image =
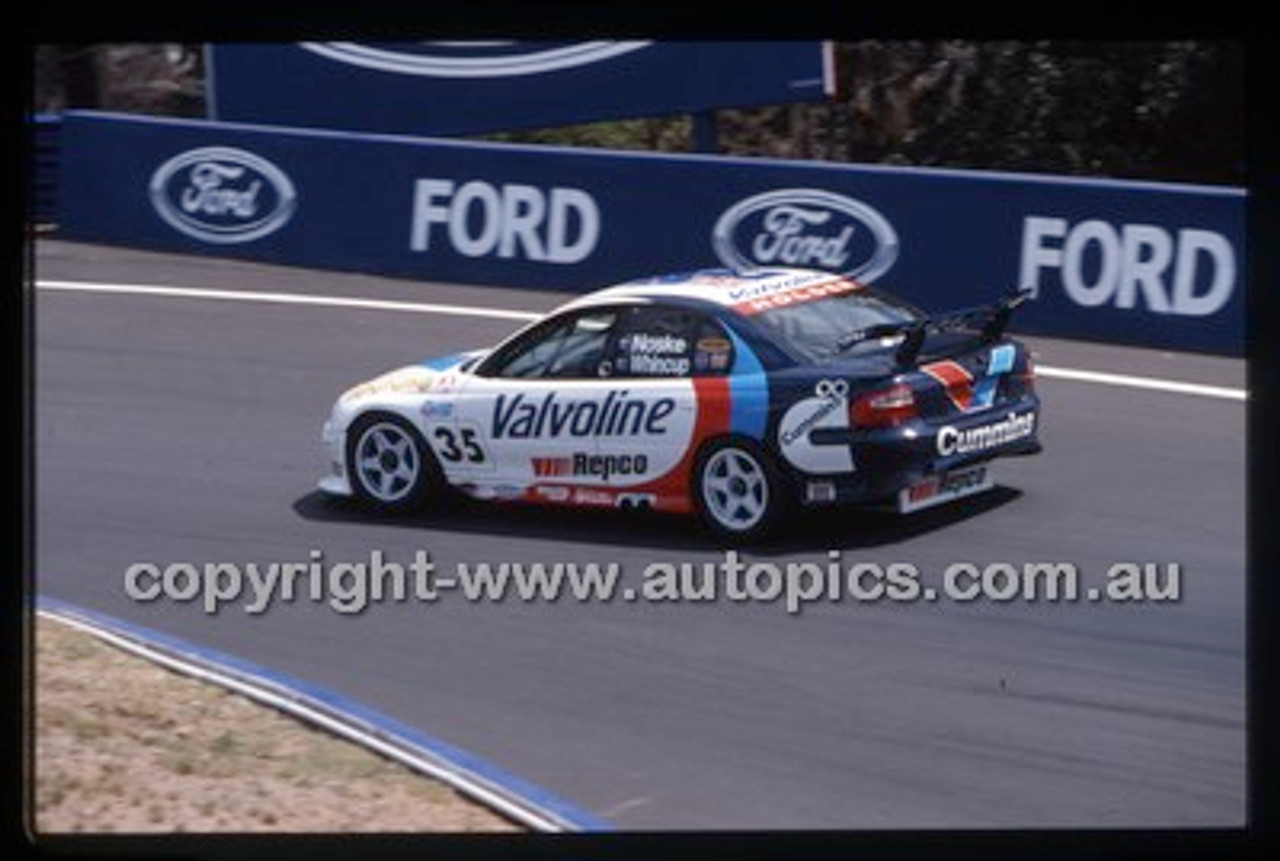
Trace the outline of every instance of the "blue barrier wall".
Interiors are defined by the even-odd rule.
[[[680,156],[462,142],[73,113],[64,120],[60,223],[67,238],[433,280],[579,291],[649,274],[720,265],[787,264],[833,269],[889,289],[930,310],[978,304],[1021,285],[1036,293],[1016,318],[1018,331],[1238,355],[1244,342],[1245,194],[1239,189],[700,156]]]

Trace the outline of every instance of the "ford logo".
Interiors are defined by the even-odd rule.
[[[863,283],[871,283],[891,268],[898,256],[899,240],[891,224],[874,208],[857,200],[820,189],[791,188],[771,191],[742,200],[722,213],[714,226],[712,240],[715,253],[724,264],[737,271],[748,271],[765,266],[782,265],[823,269],[847,275]]]
[[[205,147],[184,152],[163,163],[152,176],[149,188],[150,199],[158,215],[176,230],[201,241],[224,244],[250,242],[276,231],[289,221],[296,207],[296,191],[288,176],[272,163],[250,152],[228,147]]]
[[[645,40],[621,41],[590,41],[561,43],[502,41],[497,40],[367,44],[348,42],[302,42],[298,47],[329,60],[387,73],[444,78],[488,78],[511,77],[545,73],[599,62],[649,47],[653,42]]]

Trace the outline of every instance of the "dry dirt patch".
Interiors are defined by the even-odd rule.
[[[34,686],[34,824],[38,834],[77,832],[417,832],[516,831],[516,825],[440,783],[417,774],[403,766],[224,689],[171,672],[43,615],[37,620]]]

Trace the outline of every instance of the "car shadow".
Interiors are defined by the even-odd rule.
[[[701,527],[695,517],[644,511],[621,511],[610,509],[568,509],[528,504],[496,504],[455,497],[439,509],[426,513],[394,514],[378,511],[351,499],[333,497],[315,489],[296,500],[291,507],[301,518],[318,522],[360,523],[451,532],[475,537],[523,535],[536,540],[677,550],[704,551],[728,549],[726,544]],[[819,551],[867,549],[897,544],[985,514],[1020,498],[1022,492],[999,484],[990,491],[971,498],[906,515],[886,510],[837,507],[801,511],[770,539],[742,547],[755,555],[770,556]]]

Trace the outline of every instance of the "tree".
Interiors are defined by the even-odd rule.
[[[864,41],[837,43],[838,97],[826,102],[716,111],[719,152],[736,155],[1036,172],[1241,185],[1245,184],[1243,48],[1231,42],[1009,41]],[[202,115],[203,70],[197,45],[111,45],[107,46],[54,46],[37,51],[37,110],[92,106],[143,113]],[[691,124],[685,115],[597,123],[484,136],[508,141],[675,151],[690,149]]]

